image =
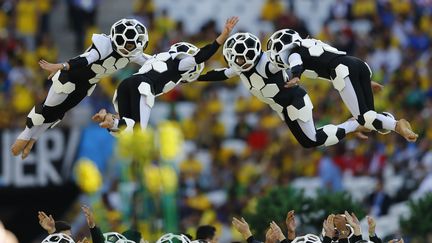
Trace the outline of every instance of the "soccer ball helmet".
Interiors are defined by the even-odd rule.
[[[311,234],[305,234],[307,235],[297,237],[291,242],[294,243],[321,243],[321,241],[319,237],[315,235]]]
[[[105,239],[105,243],[123,243],[127,242],[128,239],[126,237],[119,233],[115,232],[106,232],[108,233],[104,233],[103,235]]]
[[[178,235],[170,233],[168,233],[159,238],[156,243],[191,243],[191,240],[186,236],[182,234]]]
[[[230,67],[239,72],[243,72],[248,71],[254,67],[258,62],[261,55],[261,44],[258,38],[254,35],[246,32],[247,33],[237,33],[229,37],[224,44],[223,49],[223,54],[225,59]]]
[[[56,234],[51,234],[46,237],[42,242],[43,243],[75,243],[75,242],[69,235],[62,233],[54,233]]]
[[[302,39],[299,34],[295,31],[291,29],[281,29],[272,34],[267,43],[267,50],[270,51],[269,56],[270,61],[275,65],[282,69],[290,68],[287,62],[281,57],[281,53],[288,50],[288,51],[297,46],[297,42]]]
[[[113,45],[116,51],[121,55],[125,57],[130,57],[135,55],[143,51],[147,46],[148,42],[148,32],[145,26],[138,21],[134,19],[121,19],[112,25],[110,35]]]
[[[177,58],[181,59],[186,57],[188,56],[192,56],[196,55],[199,51],[200,49],[194,45],[186,42],[180,42],[172,45],[169,50],[169,53]],[[188,70],[181,75],[182,77],[182,81],[189,82],[195,81],[199,76],[203,70],[204,68],[204,63],[199,63],[189,70]]]

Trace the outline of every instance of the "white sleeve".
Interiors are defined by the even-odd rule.
[[[86,59],[88,63],[88,65],[100,59],[100,57],[99,52],[95,49],[91,48],[93,49],[91,49],[87,52],[84,53],[79,56],[82,57],[86,58]]]
[[[179,71],[185,71],[189,70],[194,67],[194,66],[198,64],[195,62],[195,58],[192,56],[188,56],[188,57],[181,59],[179,63]]]
[[[239,75],[234,69],[230,68],[225,68],[224,73],[225,76],[229,78],[231,78]],[[216,68],[215,71],[218,71]]]
[[[296,53],[291,53],[293,54],[289,55],[288,59],[289,65],[291,68],[295,66],[301,65],[303,64],[300,54]]]
[[[130,60],[130,61],[135,63],[141,66],[144,65],[145,61],[149,59],[150,57],[151,59],[151,56],[144,53],[137,55],[132,57]]]

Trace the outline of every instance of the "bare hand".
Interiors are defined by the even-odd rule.
[[[375,231],[376,225],[375,219],[371,216],[367,216],[368,228],[369,235],[371,236],[375,235]]]
[[[270,223],[270,227],[275,235],[276,235],[278,240],[281,241],[282,241],[286,238],[282,232],[282,231],[278,225],[273,221]]]
[[[85,215],[89,228],[94,228],[95,226],[95,222],[93,214],[91,210],[88,206],[83,205],[81,208],[83,211]]]
[[[294,210],[292,210],[288,212],[285,221],[288,232],[288,238],[292,240],[295,238],[295,231],[296,227],[295,218],[295,214]]]
[[[110,113],[106,113],[108,112],[104,109],[102,109],[92,117],[92,119],[94,122],[98,122],[100,127],[109,129],[113,128],[114,124],[114,120],[116,116]]]
[[[346,211],[345,212],[345,216],[348,223],[354,230],[354,234],[357,235],[361,235],[361,230],[360,223],[358,219],[355,215],[354,213],[350,214]]]
[[[51,215],[48,217],[43,211],[39,211],[38,214],[39,223],[43,229],[44,229],[50,234],[54,233],[56,229],[55,228],[55,221]]]
[[[266,233],[265,238],[265,243],[276,243],[278,240],[277,233],[272,230],[272,228],[269,228]]]
[[[77,241],[77,243],[90,243],[90,241],[85,237],[81,240]]]
[[[391,240],[387,243],[404,243],[404,241],[402,237],[400,240],[396,239]]]
[[[241,218],[241,220],[237,219],[238,218],[233,217],[232,223],[235,229],[241,234],[246,241],[251,235],[252,237],[252,234],[249,227],[248,223],[246,222],[244,218]]]
[[[218,44],[222,45],[228,37],[235,26],[238,23],[239,19],[238,17],[231,17],[227,19],[222,32],[218,37],[216,40],[218,43]]]
[[[56,72],[62,69],[64,67],[60,64],[56,64],[50,63],[45,60],[41,59],[39,62],[39,66],[43,69],[50,72],[50,76],[49,74],[48,79],[51,79],[53,75],[54,76]]]
[[[323,227],[325,232],[325,236],[329,236],[327,237],[332,238],[335,236],[335,232],[334,219],[335,215],[332,214],[328,216],[326,220],[324,220]]]
[[[293,78],[286,83],[284,87],[289,88],[294,87],[292,86],[298,85],[298,84],[300,81],[301,80],[297,77],[295,77]]]
[[[372,81],[371,80],[371,85],[373,92],[379,92],[383,90],[384,86],[376,82]]]

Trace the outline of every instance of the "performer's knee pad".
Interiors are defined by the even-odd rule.
[[[334,70],[334,74],[333,71],[331,75],[332,81],[332,85],[333,83],[334,88],[340,92],[344,89],[346,85],[345,82],[345,78],[349,76],[350,73],[349,70],[348,66],[347,66],[343,64],[339,64]]]
[[[336,144],[342,139],[345,137],[345,131],[342,129],[337,127],[337,126],[330,124],[328,124],[318,129],[316,137],[319,144],[323,144],[325,146],[330,146]]]
[[[368,112],[359,115],[357,120],[359,123],[359,124],[364,126],[365,128],[373,130],[378,130],[383,128],[383,125],[381,120],[377,119],[377,112],[373,110],[366,111]]]
[[[313,105],[308,95],[306,94],[301,98],[295,99],[292,104],[287,107],[287,114],[289,118],[291,121],[300,120],[304,122],[307,122],[312,119],[312,115]]]
[[[138,85],[138,90],[140,94],[146,97],[146,104],[150,107],[152,108],[154,104],[155,100],[155,96],[152,91],[151,88],[150,84],[145,82],[141,82],[139,86]]]

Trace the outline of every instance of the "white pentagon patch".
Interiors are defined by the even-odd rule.
[[[298,119],[304,122],[306,122],[312,119],[312,115],[313,105],[308,95],[305,95],[303,98],[305,105],[300,109],[298,109],[292,105],[288,106],[287,109],[288,114],[289,118],[293,121]]]
[[[344,78],[348,76],[349,74],[349,69],[346,65],[342,64],[339,64],[335,69],[336,76],[338,76],[342,78]]]
[[[152,66],[154,70],[160,73],[164,72],[168,70],[166,63],[159,61],[152,63]]]
[[[95,77],[89,80],[90,85],[91,84],[94,84],[100,81],[100,78],[97,78]]]
[[[114,57],[110,57],[105,60],[104,61],[102,65],[103,67],[107,69],[112,69],[110,68],[114,67],[114,66],[116,59]]]
[[[343,90],[346,84],[344,79],[348,76],[349,76],[349,70],[347,66],[343,64],[339,64],[335,69],[336,76],[332,81],[334,88],[339,91],[339,92]]]
[[[114,108],[117,113],[120,113],[118,112],[118,108],[117,93],[117,89],[116,89],[114,94],[113,97],[112,101]]]
[[[338,128],[337,126],[330,124],[322,127],[322,128],[324,132],[327,136],[327,138],[324,144],[326,146],[330,146],[338,143],[339,141],[339,140],[336,135]]]
[[[139,68],[138,74],[141,74],[146,73],[152,69],[152,65],[149,63],[144,64],[140,69]]]
[[[126,58],[120,58],[120,60],[119,58],[115,64],[115,66],[117,70],[120,69],[124,68],[129,62],[130,61]]]
[[[265,87],[261,89],[261,91],[264,97],[271,98],[273,98],[279,91],[279,89],[277,85],[275,84],[268,84],[264,86]]]
[[[240,74],[240,78],[243,84],[248,90],[251,89],[251,85],[249,81],[244,74]]]
[[[89,88],[87,92],[87,96],[90,96],[92,94],[96,87],[96,84],[93,85]]]
[[[313,56],[317,57],[322,55],[324,52],[324,50],[322,46],[320,45],[317,45],[313,46],[309,48],[308,49],[310,55]]]
[[[106,71],[106,69],[102,66],[98,64],[94,64],[91,66],[91,70],[94,72],[96,73],[94,74],[104,74]]]
[[[171,59],[171,55],[167,52],[162,52],[164,53],[160,53],[156,55],[156,58],[159,60],[165,61],[169,59],[170,57]]]
[[[72,82],[67,82],[64,84],[57,80],[53,80],[53,87],[55,92],[58,93],[70,94],[71,93],[75,90],[75,84],[71,83]]]
[[[343,78],[337,77],[336,78],[332,80],[332,83],[335,89],[339,91],[339,92],[343,90],[345,86],[345,80]]]
[[[315,79],[319,78],[318,77],[318,74],[313,70],[305,69],[303,73],[304,76],[308,78]]]
[[[372,130],[376,130],[374,126],[373,127],[373,122],[375,121],[377,116],[377,112],[372,110],[371,110],[367,112],[363,114],[363,115],[365,122],[364,127],[365,127]]]
[[[35,107],[33,107],[33,108],[29,114],[28,116],[32,121],[33,124],[37,126],[40,125],[42,125],[45,120],[45,119],[42,115],[35,112]]]
[[[262,77],[255,73],[253,73],[250,77],[250,82],[253,87],[259,90],[264,87],[265,83]]]
[[[169,83],[166,83],[162,91],[164,93],[166,93],[174,88],[177,84],[175,82],[171,81],[167,82]]]
[[[251,87],[250,92],[261,101],[265,103],[268,103],[268,100],[264,97],[262,95],[260,91],[256,89],[252,88]]]
[[[307,48],[309,48],[315,45],[316,43],[317,42],[311,39],[304,39],[302,40],[301,41],[301,45]]]
[[[138,89],[141,95],[144,95],[146,98],[146,103],[151,107],[153,107],[154,103],[155,96],[152,94],[150,85],[148,83],[144,82],[143,82],[139,85]]]

